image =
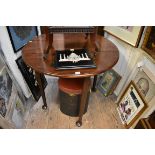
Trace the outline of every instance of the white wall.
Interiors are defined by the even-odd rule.
[[[122,78],[114,93],[118,96],[116,103],[117,103],[125,89],[131,80],[133,80],[133,79],[138,71],[139,67],[144,68],[147,73],[147,74],[151,80],[155,83],[155,60],[154,60],[146,53],[140,48],[145,34],[145,29],[142,36],[141,44],[140,42],[139,48],[135,48],[120,40],[107,33],[105,33],[105,37],[110,40],[117,46],[119,50],[120,56],[118,63],[114,66],[114,70],[119,73],[122,77]],[[131,128],[133,128],[136,124],[139,119],[142,118],[148,117],[155,109],[155,97],[153,97],[153,98],[148,104],[149,106],[136,122],[133,124]]]
[[[21,54],[21,51],[17,52],[19,53],[14,53],[14,51],[12,47],[12,46],[8,33],[7,28],[4,26],[0,26],[0,45],[4,54],[5,57],[8,63],[8,65],[13,74],[20,86],[24,94],[27,98],[30,97],[31,94],[28,87],[27,86],[27,85],[15,61]]]
[[[121,93],[120,92],[122,89],[126,84],[126,82],[128,78],[136,64],[140,56],[140,53],[138,49],[137,51],[137,49],[133,47],[110,35],[106,34],[105,37],[110,40],[118,47],[119,53],[119,59],[118,63],[114,66],[114,70],[115,70],[120,74],[122,78],[120,82],[115,91],[116,96],[117,96]]]

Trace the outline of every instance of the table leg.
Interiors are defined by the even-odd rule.
[[[48,56],[50,49],[54,48],[53,47],[53,34],[46,34],[47,38],[46,36],[47,43],[46,47],[47,45],[47,47],[44,52],[43,56],[44,60],[46,60]]]
[[[88,39],[89,33],[84,34],[86,35],[85,38],[86,39]]]
[[[47,108],[47,104],[44,90],[42,77],[43,75],[43,74],[36,72],[35,76],[36,74],[36,78],[39,86],[40,91],[43,101],[44,105],[43,103],[42,109],[46,110]]]
[[[79,118],[77,122],[76,123],[76,124],[79,128],[82,124],[82,119],[85,107],[86,103],[86,101],[88,93],[90,86],[90,77],[86,77],[84,80],[84,82],[81,98],[80,105]]]
[[[94,76],[92,91],[95,92],[96,92],[96,85],[97,79],[97,75]]]

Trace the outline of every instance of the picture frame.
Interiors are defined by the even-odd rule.
[[[139,70],[133,79],[133,80],[137,87],[139,91],[143,97],[146,101],[148,104],[155,95],[155,84],[149,77],[145,72],[143,69],[141,70]]]
[[[138,47],[142,34],[144,27],[140,26],[105,26],[104,29],[104,31],[123,41],[130,45],[135,46],[133,47]]]
[[[15,83],[16,82],[11,74],[11,72],[8,67],[4,60],[2,55],[0,55],[0,128],[7,129],[5,128],[10,128],[12,129],[20,127],[22,128],[22,126],[17,126],[19,121],[15,122],[13,122],[13,118],[15,120],[19,120],[20,118],[20,116],[19,115],[15,115],[13,116],[15,110],[17,109],[21,114],[21,108],[23,113],[22,114],[23,118],[25,117],[26,109],[26,105],[24,105],[24,101]],[[23,124],[24,122],[24,120],[21,120],[20,124]],[[17,105],[16,107],[17,101],[21,100],[18,103],[18,107]],[[0,47],[0,51],[1,53],[1,49]],[[17,125],[15,124],[16,122],[17,124]]]
[[[147,53],[155,60],[155,26],[148,26],[146,30],[146,31],[143,42],[141,48]]]
[[[41,96],[40,89],[37,81],[35,77],[35,71],[30,67],[25,64],[22,58],[22,56],[20,57],[16,60],[17,65],[23,76],[29,88],[32,93],[33,96],[36,101],[38,101]],[[47,80],[46,82],[45,76],[42,76],[43,85],[44,89],[45,89],[47,85]]]
[[[117,110],[119,114],[120,118],[122,122],[126,128],[130,128],[135,121],[137,120],[147,107],[147,105],[143,97],[142,97],[135,84],[133,81],[131,81],[123,93],[117,104],[118,105]]]
[[[0,115],[4,117],[4,119],[7,114],[9,109],[9,107],[10,106],[9,101],[10,101],[13,90],[13,82],[8,73],[5,67],[5,66],[1,69],[0,74]]]
[[[112,69],[107,71],[101,76],[100,76],[96,86],[97,89],[105,96],[111,95],[117,86],[121,78],[121,77],[117,72]]]
[[[12,45],[13,48],[15,53],[16,53],[20,50],[30,41],[36,36],[38,35],[37,26],[7,26],[8,33],[11,41]]]
[[[16,128],[24,128],[25,127],[25,123],[26,123],[24,119],[26,111],[26,109],[19,96],[18,95],[17,93],[14,99],[14,107],[12,113],[11,121],[15,124]]]

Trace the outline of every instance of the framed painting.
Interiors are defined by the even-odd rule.
[[[16,61],[17,64],[19,69],[21,72],[29,88],[30,89],[35,100],[38,101],[41,95],[38,83],[35,77],[35,71],[31,68],[25,64],[22,58],[23,57],[19,57]],[[44,76],[42,78],[44,88],[44,90],[47,85],[47,82]]]
[[[131,127],[131,126],[139,117],[144,111],[147,107],[147,105],[145,101],[139,92],[134,82],[132,81],[131,81],[121,97],[117,104],[118,104],[117,110],[121,119],[122,122],[125,126],[127,128]]]
[[[142,49],[148,53],[154,60],[155,58],[155,26],[150,26],[148,27],[147,27],[144,39],[142,45]]]
[[[36,36],[38,35],[37,27],[35,26],[8,26],[7,28],[10,38],[13,48],[15,53],[22,49],[22,47],[28,43],[30,41]]]
[[[143,70],[139,70],[134,79],[133,80],[137,87],[139,91],[143,97],[146,101],[148,104],[151,100],[155,95],[155,83],[153,83],[153,82],[147,75]]]
[[[99,91],[105,96],[107,96],[111,94],[112,94],[119,82],[121,78],[121,76],[116,72],[112,69],[107,71],[101,76],[100,76],[96,86]]]
[[[142,37],[143,28],[145,27],[137,26],[105,26],[104,29],[104,31],[109,33],[110,34],[123,41],[129,44],[130,45],[135,46],[133,47],[138,47],[140,41],[141,35]]]
[[[9,101],[11,97],[13,84],[12,80],[9,75],[5,67],[4,66],[0,72],[0,115],[4,117],[5,117],[9,106]]]

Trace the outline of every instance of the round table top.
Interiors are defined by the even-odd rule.
[[[47,42],[45,38],[45,35],[41,35],[36,37],[23,48],[22,53],[22,57],[25,63],[36,71],[44,74],[58,77],[67,78],[89,77],[92,76],[105,72],[107,70],[111,69],[117,62],[119,58],[119,52],[117,47],[110,41],[106,39],[102,36],[97,36],[95,41],[97,45],[98,49],[98,52],[95,52],[95,47],[94,49],[92,45],[94,45],[90,39],[87,43],[87,48],[89,52],[95,53],[95,55],[94,59],[97,67],[96,68],[84,69],[61,70],[56,70],[51,64],[52,61],[55,54],[55,50],[61,49],[74,48],[82,48],[86,43],[85,39],[81,39],[85,37],[75,34],[77,36],[72,36],[65,34],[55,34],[54,38],[53,39],[53,47],[50,52],[48,56],[47,60],[44,60],[43,55],[44,55],[44,51],[47,47]],[[76,72],[77,72],[81,73],[77,75]]]

